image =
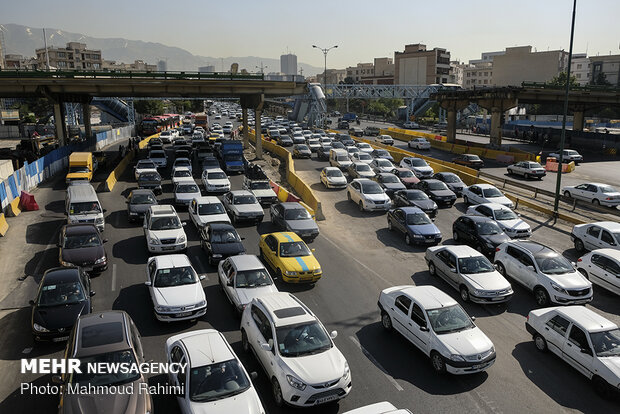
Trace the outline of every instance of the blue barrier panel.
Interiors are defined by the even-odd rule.
[[[4,182],[0,182],[0,207],[3,203],[5,199],[6,200],[8,198],[6,189],[5,188],[5,184]]]
[[[19,193],[16,186],[15,179],[13,175],[12,175],[8,177],[8,183],[12,194],[12,198],[15,198],[19,196]]]

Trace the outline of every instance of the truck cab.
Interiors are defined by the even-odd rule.
[[[221,144],[218,151],[221,157],[223,166],[227,173],[236,172],[243,173],[245,170],[245,164],[243,154],[243,145],[241,141],[229,140],[224,140]]]
[[[85,181],[89,182],[91,181],[96,167],[93,156],[91,152],[74,152],[69,157],[69,170],[66,179],[66,184],[75,181]]]

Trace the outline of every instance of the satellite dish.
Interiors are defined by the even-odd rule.
[[[230,72],[233,74],[237,74],[239,65],[237,64],[239,63],[235,63],[231,64]]]

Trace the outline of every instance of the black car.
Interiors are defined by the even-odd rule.
[[[177,159],[182,158],[191,159],[190,156],[191,156],[190,152],[185,149],[179,149],[174,152],[174,158]]]
[[[162,194],[162,180],[161,175],[157,172],[152,172],[144,172],[139,175],[137,182],[140,189],[147,189],[152,191],[156,194]]]
[[[36,299],[29,302],[32,307],[31,322],[31,329],[33,336],[36,341],[50,340],[56,342],[67,340],[79,316],[91,313],[92,309],[91,297],[96,293],[91,290],[89,275],[78,267],[51,268],[44,273],[39,286]]]
[[[107,240],[102,238],[97,227],[93,224],[67,224],[61,229],[58,244],[60,265],[66,267],[80,266],[84,271],[95,273],[100,273],[106,270],[108,266],[107,255],[103,245]]]
[[[220,163],[218,159],[214,157],[204,157],[202,161],[202,169],[203,171],[207,169],[214,168],[220,168]]]
[[[319,229],[315,221],[307,210],[299,202],[282,202],[274,204],[270,207],[270,215],[272,223],[285,231],[295,232],[301,238],[311,242],[319,235]]]
[[[317,156],[318,160],[327,161],[329,160],[329,155],[332,148],[331,146],[322,146],[317,149]]]
[[[453,240],[459,244],[466,244],[490,257],[494,256],[496,247],[505,242],[511,240],[509,236],[505,234],[495,221],[487,217],[465,215],[458,218],[453,224]]]
[[[425,179],[416,184],[416,188],[421,190],[425,192],[430,198],[438,204],[442,204],[451,206],[455,203],[457,198],[455,193],[449,189],[445,183],[441,181],[433,179]]]
[[[232,225],[227,223],[211,223],[200,229],[201,246],[207,255],[209,264],[213,266],[221,260],[231,256],[245,253],[245,248],[242,243],[242,239]]]
[[[293,150],[292,157],[295,158],[311,158],[312,153],[309,147],[305,144],[295,144]]]
[[[151,205],[157,205],[158,201],[152,191],[147,189],[134,189],[129,195],[126,201],[127,205],[128,221],[133,223],[137,220],[142,220],[146,211],[150,208]]]
[[[404,190],[396,191],[394,194],[393,200],[395,207],[399,207],[412,206],[417,207],[424,211],[429,217],[433,218],[437,215],[438,207],[436,203],[428,197],[428,195],[421,190],[411,189],[413,190]]]
[[[156,146],[162,146],[163,149],[163,141],[159,138],[155,137],[155,138],[150,139],[147,144],[148,148],[151,149]]]
[[[389,173],[378,173],[372,179],[378,183],[384,190],[387,195],[391,198],[393,198],[396,191],[406,190],[406,186],[400,181],[396,175]]]
[[[337,134],[336,139],[344,145],[347,146],[355,146],[355,141],[347,134]]]
[[[349,123],[346,121],[341,120],[341,121],[338,122],[338,129],[349,129]]]
[[[465,183],[461,180],[459,176],[454,173],[448,172],[438,172],[433,175],[433,179],[435,179],[444,182],[450,190],[454,192],[457,196],[461,196],[464,188],[466,187]]]
[[[392,155],[385,149],[375,149],[369,154],[374,158],[383,158],[389,160],[390,162],[394,162],[394,159]]]
[[[284,147],[291,146],[293,145],[293,141],[289,135],[280,135],[277,139],[277,141],[279,145]]]
[[[331,147],[331,149],[346,149],[346,147],[342,142],[334,140],[332,140]]]

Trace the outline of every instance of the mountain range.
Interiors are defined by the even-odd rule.
[[[280,68],[280,59],[250,56],[240,57],[210,57],[195,55],[182,48],[158,43],[120,38],[97,38],[78,33],[73,33],[53,28],[45,28],[48,47],[64,47],[67,42],[78,42],[85,43],[89,49],[101,50],[103,60],[113,60],[117,62],[131,63],[135,60],[142,60],[150,64],[155,64],[160,60],[166,60],[168,71],[197,71],[200,66],[214,65],[216,71],[228,71],[233,63],[239,63],[239,70],[244,68],[250,72],[257,72],[256,68],[265,65],[270,69],[265,72],[275,71]],[[44,47],[43,29],[14,24],[0,24],[0,30],[3,34],[5,54],[20,54],[26,57],[35,56],[35,49]],[[322,72],[322,68],[298,62],[298,70],[303,68],[303,75],[310,76]]]

